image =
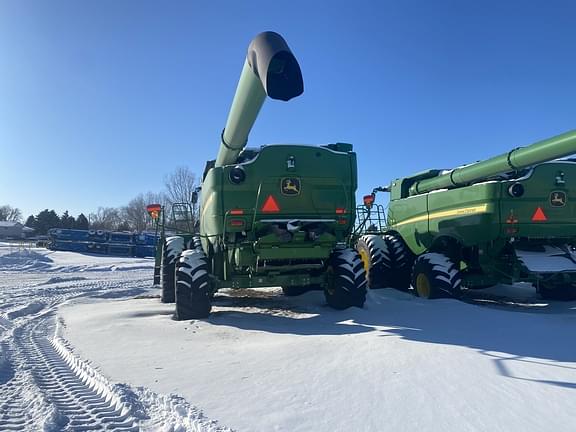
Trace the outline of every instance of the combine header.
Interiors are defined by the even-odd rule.
[[[52,250],[99,254],[104,255],[123,256],[150,257],[155,256],[155,251],[156,235],[149,233],[139,233],[117,232],[102,230],[85,230],[52,228],[48,232],[48,242],[47,247]]]
[[[390,193],[387,227],[383,235],[369,234],[362,237],[357,244],[372,286],[390,286],[402,289],[413,287],[416,295],[427,298],[460,295],[462,287],[482,288],[501,283],[531,282],[544,299],[576,299],[576,188],[576,160],[556,160],[576,153],[576,130],[523,148],[518,148],[491,159],[451,170],[431,170],[393,181],[389,187],[380,189]]]

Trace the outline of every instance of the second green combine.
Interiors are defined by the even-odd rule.
[[[203,175],[199,216],[199,232],[176,235],[163,239],[163,251],[161,258],[163,300],[176,302],[176,319],[204,318],[210,314],[212,295],[221,287],[239,288],[281,286],[285,295],[295,295],[312,288],[323,288],[328,305],[338,309],[363,306],[366,294],[365,271],[357,251],[351,247],[357,180],[356,156],[351,145],[339,143],[316,146],[285,144],[246,148],[248,135],[267,96],[273,99],[287,101],[303,93],[303,82],[299,65],[282,37],[274,32],[264,32],[251,42],[224,131],[216,160],[208,161]]]
[[[463,288],[483,288],[504,283],[527,282],[532,284],[544,299],[576,300],[576,160],[556,160],[576,153],[576,132],[572,131],[522,148],[518,148],[491,159],[450,170],[431,170],[395,180],[389,187],[377,189],[389,192],[390,196],[386,227],[383,232],[364,235],[357,244],[372,287],[393,287],[408,291],[411,285],[415,294],[425,298],[460,296]],[[371,207],[375,192],[366,201]]]

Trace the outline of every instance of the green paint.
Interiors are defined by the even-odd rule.
[[[340,143],[318,146],[286,144],[262,146],[258,149],[245,149],[250,131],[266,98],[271,98],[286,101],[301,94],[303,85],[299,66],[283,40],[277,36],[265,33],[260,35],[251,43],[227,120],[217,158],[207,164],[202,183],[199,232],[203,249],[208,258],[215,285],[239,287],[281,285],[308,285],[323,282],[326,262],[337,245],[349,242],[354,223],[355,193],[357,186],[356,156],[350,144]]]
[[[397,232],[416,256],[431,250],[450,255],[460,262],[465,284],[471,287],[503,282],[528,281],[536,283],[569,284],[576,283],[576,272],[560,273],[530,271],[518,258],[518,250],[542,251],[544,246],[557,246],[576,245],[576,161],[551,160],[576,153],[576,130],[566,133],[485,161],[452,170],[448,173],[438,170],[431,170],[393,181],[390,187],[391,197],[388,214],[388,230]],[[532,220],[539,207],[547,220]],[[523,190],[522,196],[513,196],[512,190]]]

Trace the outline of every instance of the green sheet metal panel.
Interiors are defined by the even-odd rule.
[[[576,238],[576,163],[568,161],[555,161],[539,165],[532,170],[523,178],[508,182],[501,182],[502,195],[501,210],[503,223],[502,232],[504,236],[524,237],[533,239],[562,238]],[[524,191],[523,195],[519,197],[513,197],[509,192],[510,187],[516,184],[521,185]]]
[[[465,246],[472,245],[482,242],[492,241],[498,237],[500,230],[500,213],[498,205],[498,200],[500,196],[500,187],[498,182],[487,182],[457,189],[438,191],[426,194],[428,198],[429,230],[430,237],[434,239],[440,236],[447,236],[456,238]]]

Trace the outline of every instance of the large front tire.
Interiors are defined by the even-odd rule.
[[[161,267],[161,303],[175,303],[175,272],[176,262],[184,247],[184,238],[177,236],[167,237],[163,245]]]
[[[414,261],[414,256],[412,252],[406,245],[399,235],[392,233],[387,233],[382,237],[384,246],[382,250],[382,257],[383,277],[385,286],[389,286],[402,291],[407,291],[410,287],[412,268]]]
[[[357,251],[351,248],[335,249],[329,259],[327,269],[327,282],[324,291],[328,305],[335,309],[342,310],[353,306],[362,308],[366,298],[366,274],[363,264]]]
[[[178,261],[176,269],[176,305],[175,320],[181,320],[207,318],[211,310],[211,294],[209,274],[207,260],[204,253],[194,249],[184,251]]]
[[[358,242],[356,246],[365,268],[367,275],[368,285],[371,289],[389,287],[404,291],[408,290],[410,286],[410,278],[413,261],[414,259],[412,253],[407,247],[401,238],[394,234],[388,233],[381,237],[376,235],[365,235]]]
[[[414,290],[414,294],[420,297],[430,299],[449,297],[459,298],[461,294],[462,275],[456,265],[445,255],[438,253],[425,253],[417,258],[414,264],[412,275],[412,286]]]
[[[384,283],[382,263],[382,252],[384,245],[383,239],[377,235],[363,235],[358,241],[356,245],[356,249],[358,252],[366,274],[367,286],[371,289],[378,288],[382,288],[386,285]]]

